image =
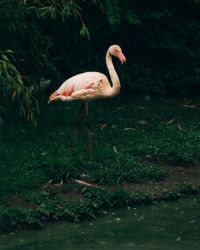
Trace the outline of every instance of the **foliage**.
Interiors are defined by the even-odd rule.
[[[0,57],[0,73],[1,89],[7,102],[11,100],[19,105],[21,115],[25,116],[28,121],[31,120],[35,125],[36,123],[35,115],[39,112],[37,97],[38,90],[48,86],[52,79],[58,79],[60,75],[55,65],[55,60],[49,52],[56,49],[53,44],[51,34],[49,35],[47,30],[50,22],[59,22],[61,19],[63,23],[71,16],[79,20],[81,27],[80,35],[84,36],[87,35],[89,39],[89,32],[83,20],[80,12],[82,8],[74,1],[68,1],[64,0],[60,1],[22,1],[10,0],[8,1],[1,1],[0,6],[0,11],[1,15],[0,20],[0,31],[2,35],[0,46],[1,50]],[[1,108],[5,109],[5,105],[1,104]],[[12,55],[14,50],[16,58]],[[1,92],[1,99],[3,98]]]
[[[101,163],[97,165],[95,163],[88,173],[91,177],[89,178],[95,183],[97,182],[102,185],[115,185],[120,183],[127,182],[132,183],[130,182],[141,183],[145,183],[152,179],[152,180],[156,180],[160,181],[164,180],[167,174],[164,170],[160,169],[156,166],[147,166],[144,164],[139,163],[138,158],[137,160],[133,159],[127,162],[127,155],[122,156],[124,157],[120,156],[116,159],[118,160],[104,159],[105,160]]]
[[[75,0],[70,1],[62,0],[44,1],[18,0],[3,0],[0,4],[0,28],[1,36],[0,51],[14,51],[16,61],[11,62],[20,76],[24,86],[29,87],[24,93],[24,102],[16,106],[24,106],[25,114],[28,120],[37,113],[36,102],[39,87],[46,88],[44,97],[46,101],[51,90],[55,90],[63,80],[77,73],[87,71],[99,71],[107,73],[105,66],[105,51],[111,44],[116,43],[121,46],[127,58],[127,63],[123,68],[116,66],[123,87],[136,91],[145,91],[164,94],[172,91],[181,95],[187,95],[199,91],[200,71],[199,26],[200,28],[199,14],[200,2],[191,0],[178,1],[136,0],[132,1],[94,0],[89,1]],[[15,77],[7,71],[10,78]],[[0,106],[5,109],[5,104]],[[28,98],[29,104],[25,104]],[[8,92],[4,88],[4,93]],[[33,90],[31,94],[29,89]]]
[[[83,192],[84,199],[80,198],[79,200],[73,202],[68,200],[57,198],[51,194],[37,193],[34,194],[35,196],[33,204],[35,208],[26,208],[11,207],[7,209],[3,207],[0,208],[0,233],[10,232],[16,230],[26,228],[31,229],[35,229],[43,227],[48,223],[53,221],[62,219],[63,220],[78,222],[98,216],[106,214],[108,210],[115,208],[128,207],[135,207],[142,204],[151,204],[158,199],[154,197],[149,193],[139,191],[132,194],[122,189],[117,190],[113,192],[91,188],[85,188]],[[176,200],[193,194],[197,194],[199,191],[197,187],[190,185],[183,185],[174,188],[165,193],[162,200]],[[27,195],[26,200],[28,201],[29,197]]]
[[[45,108],[41,113],[37,128],[32,128],[27,124],[20,123],[12,109],[7,111],[8,121],[0,127],[0,137],[1,143],[0,148],[1,188],[0,194],[16,192],[21,192],[22,190],[39,188],[53,178],[55,183],[64,180],[68,181],[78,179],[105,186],[119,185],[123,183],[146,183],[150,181],[164,181],[168,176],[165,170],[156,165],[156,163],[185,166],[190,167],[196,165],[200,158],[199,129],[199,117],[198,113],[199,101],[195,100],[185,107],[183,100],[164,99],[148,97],[135,97],[133,102],[132,95],[122,94],[117,98],[112,100],[100,100],[90,105],[90,114],[92,133],[93,162],[89,161],[88,153],[87,136],[84,126],[81,122],[73,156],[68,154],[72,138],[75,116],[80,104],[76,103],[66,109],[65,103],[50,105],[46,104]],[[100,124],[106,124],[103,129]]]
[[[184,185],[180,185],[176,187],[175,187],[167,192],[166,193],[164,197],[164,200],[176,200],[186,197],[188,195],[197,194],[199,192],[198,187],[191,185],[186,184]]]
[[[4,99],[8,98],[13,101],[12,102],[12,103],[16,103],[19,105],[20,109],[20,115],[27,117],[27,121],[31,121],[35,126],[36,124],[35,114],[39,113],[39,109],[38,100],[32,96],[32,88],[30,87],[25,86],[21,76],[19,72],[10,60],[9,56],[13,62],[14,61],[14,57],[12,55],[13,52],[9,50],[6,51],[2,51],[0,55],[0,79],[1,83],[0,88]],[[1,105],[0,107],[3,108]]]
[[[133,1],[110,1],[106,1],[106,6],[110,6],[107,10],[108,21],[110,25],[112,34],[107,40],[113,36],[117,42],[121,43],[127,54],[128,62],[125,71],[120,73],[121,79],[131,90],[148,91],[160,93],[165,93],[171,91],[181,94],[186,94],[199,90],[200,70],[200,50],[198,44],[200,34],[199,30],[200,24],[198,16],[200,5],[199,1],[193,1],[187,0],[181,1],[161,1],[155,0],[150,2],[145,0],[141,1],[137,0]],[[117,25],[117,29],[113,29]],[[115,5],[111,4],[115,2]]]

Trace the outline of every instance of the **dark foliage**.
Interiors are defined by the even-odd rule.
[[[70,1],[62,0],[44,1],[18,0],[2,0],[0,4],[0,26],[1,38],[0,45],[1,55],[0,66],[1,88],[8,99],[19,102],[21,113],[26,115],[27,120],[34,120],[34,113],[39,112],[36,97],[39,90],[48,89],[47,93],[59,86],[61,82],[76,73],[92,70],[96,70],[107,73],[105,65],[105,53],[110,44],[116,43],[121,46],[127,58],[127,64],[123,68],[117,67],[123,87],[136,91],[145,91],[164,94],[171,92],[182,95],[194,93],[200,89],[200,50],[199,46],[200,30],[200,22],[199,18],[200,4],[199,0],[152,1],[140,0],[115,1],[111,0],[93,0],[89,1],[75,0]],[[16,60],[1,58],[14,50],[14,56]],[[6,67],[5,62],[10,63]]]

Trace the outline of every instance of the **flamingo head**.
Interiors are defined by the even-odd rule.
[[[125,61],[126,63],[126,59],[122,52],[121,48],[117,45],[113,45],[111,46],[110,46],[109,50],[110,54],[118,58],[119,58],[119,59],[121,62],[122,65]]]
[[[57,93],[59,92],[55,91],[49,98],[48,103],[52,102],[53,101],[61,100],[62,101],[66,101],[67,98],[64,96]]]

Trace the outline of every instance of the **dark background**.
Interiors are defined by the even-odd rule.
[[[200,85],[200,1],[196,0],[131,0],[121,1],[117,0],[87,1],[78,0],[74,1],[56,0],[52,1],[40,0],[35,1],[3,0],[0,4],[0,32],[1,36],[0,43],[1,56],[0,67],[0,77],[2,92],[7,99],[20,100],[24,107],[24,113],[33,113],[37,92],[42,90],[47,95],[57,88],[63,81],[75,74],[87,71],[98,71],[108,74],[105,62],[105,54],[108,47],[113,44],[120,45],[127,59],[127,64],[119,68],[119,61],[114,61],[123,87],[131,93],[146,92],[165,95],[170,94],[189,96],[199,93]],[[15,68],[11,69],[3,64],[3,54]],[[27,99],[29,102],[30,107],[27,107]],[[12,50],[14,54],[8,51]]]

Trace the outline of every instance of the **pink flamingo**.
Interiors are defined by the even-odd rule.
[[[95,99],[102,98],[108,98],[112,97],[116,95],[120,92],[120,81],[113,65],[112,56],[118,57],[122,64],[127,61],[122,52],[121,48],[117,45],[111,45],[107,51],[106,56],[106,63],[112,83],[112,87],[110,84],[108,78],[104,74],[97,72],[87,72],[76,75],[70,78],[63,83],[49,98],[48,104],[49,102],[57,100],[68,101],[68,102],[76,100],[80,100],[85,102],[86,112],[86,117],[88,117],[88,102]],[[77,116],[74,134],[70,152],[70,155],[73,151],[76,137],[80,119],[84,107],[84,103],[83,103]],[[86,122],[86,126],[88,135],[89,146],[90,158],[91,156],[91,143],[90,130],[88,122]]]

